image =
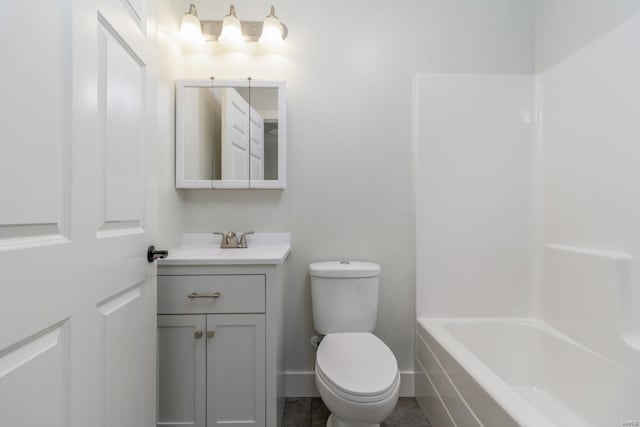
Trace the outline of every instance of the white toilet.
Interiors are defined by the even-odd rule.
[[[315,329],[324,336],[317,350],[315,373],[316,384],[323,401],[331,413],[326,427],[377,427],[390,414],[397,402],[399,394],[400,378],[397,362],[391,350],[372,333],[375,327],[377,315],[380,266],[374,263],[337,261],[310,264],[313,314]]]

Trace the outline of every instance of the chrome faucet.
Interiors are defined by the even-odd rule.
[[[251,231],[241,233],[239,239],[237,235],[234,231],[230,231],[226,233],[219,232],[215,232],[212,234],[221,236],[221,243],[220,248],[247,248],[247,243],[246,236],[250,235],[255,233]]]

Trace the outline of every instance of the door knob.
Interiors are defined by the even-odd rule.
[[[214,336],[215,332],[212,330],[208,331],[207,331],[206,335],[207,339],[212,339]]]
[[[194,334],[194,338],[197,339],[201,339],[203,335],[203,332],[201,331],[196,331]]]
[[[151,263],[158,259],[163,259],[167,257],[168,255],[168,250],[156,250],[155,246],[152,245],[148,247],[147,254],[147,259],[149,263]]]

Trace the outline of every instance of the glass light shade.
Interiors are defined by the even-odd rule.
[[[270,50],[277,49],[281,47],[283,43],[283,36],[282,38],[283,30],[282,25],[277,17],[271,15],[266,17],[264,21],[261,35],[259,39],[260,45],[265,48]]]
[[[241,24],[238,18],[232,15],[229,15],[224,18],[221,33],[218,40],[223,46],[228,47],[235,47],[241,45],[244,41],[241,28]]]
[[[181,39],[187,42],[192,43],[202,43],[203,39],[201,27],[201,23],[198,17],[190,13],[186,13],[182,18],[181,22],[181,26],[179,34]]]

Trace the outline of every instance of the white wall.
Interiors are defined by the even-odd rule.
[[[334,259],[362,259],[380,263],[383,267],[377,334],[394,350],[402,370],[413,370],[413,343],[415,268],[413,161],[413,79],[416,72],[443,72],[529,74],[533,72],[533,3],[529,0],[412,0],[401,4],[377,0],[365,3],[354,0],[333,3],[292,0],[284,0],[276,5],[278,14],[290,29],[284,52],[278,56],[259,52],[229,53],[215,47],[212,52],[191,52],[185,55],[185,77],[287,79],[289,104],[288,155],[288,188],[283,191],[181,191],[183,219],[182,232],[225,230],[287,231],[293,234],[293,252],[288,262],[287,307],[287,367],[288,371],[312,371],[314,354],[308,343],[313,332],[307,264],[312,261]],[[235,2],[240,19],[259,20],[266,14],[271,3],[242,0]],[[227,3],[199,2],[199,15],[204,19],[220,19],[227,11]],[[167,188],[165,202],[180,202]],[[184,1],[176,22],[190,1]]]
[[[640,37],[640,16],[636,15],[625,23],[543,73],[540,78],[542,89],[541,107],[542,112],[544,202],[543,206],[544,228],[544,242],[631,254],[631,283],[636,307],[640,306],[640,267],[636,261],[640,256],[640,194],[637,187],[640,182],[640,143],[640,104],[637,97],[640,92],[640,60],[638,56],[638,41]],[[640,312],[635,309],[636,323],[640,325]],[[581,304],[579,295],[576,303]]]
[[[640,2],[636,0],[536,0],[535,39],[535,60],[537,72],[542,72],[619,25],[640,11]]]
[[[157,43],[157,79],[158,83],[157,100],[157,112],[156,151],[158,172],[158,240],[156,246],[160,248],[176,247],[179,243],[179,237],[182,231],[182,205],[180,194],[175,188],[175,80],[181,77],[184,72],[182,65],[182,50],[175,40],[180,21],[176,18],[184,13],[181,2],[170,0],[158,0],[156,4],[156,22],[158,30]]]
[[[416,248],[416,296],[418,317],[496,316],[521,316],[529,314],[531,292],[530,288],[532,185],[532,164],[534,109],[534,76],[518,76],[422,74],[418,76],[416,87]]]

